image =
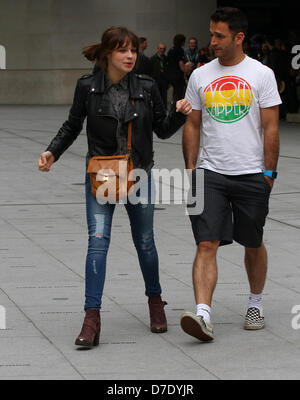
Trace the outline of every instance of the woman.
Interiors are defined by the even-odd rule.
[[[113,27],[105,31],[100,44],[86,47],[83,52],[87,59],[97,62],[92,75],[84,76],[78,80],[73,102],[68,119],[63,125],[45,152],[41,154],[39,161],[39,169],[47,173],[53,164],[73,142],[81,132],[84,120],[87,116],[87,128],[88,148],[87,163],[92,156],[104,156],[127,153],[128,124],[132,121],[132,155],[134,168],[144,169],[148,175],[148,184],[151,188],[151,169],[153,165],[153,130],[161,139],[166,139],[176,132],[185,122],[185,116],[191,112],[191,107],[187,100],[178,101],[174,110],[167,116],[156,84],[150,77],[142,75],[136,75],[133,71],[136,65],[139,43],[135,34],[126,28],[120,27]],[[91,348],[99,344],[101,299],[104,285],[107,253],[110,241],[111,227],[115,204],[99,204],[92,195],[89,175],[86,173],[86,208],[89,238],[86,266],[85,317],[81,332],[74,344]],[[157,333],[167,332],[167,324],[164,308],[165,303],[161,298],[161,289],[159,281],[158,258],[153,235],[153,222],[154,204],[124,204],[130,220],[133,240],[136,247],[148,297],[151,331]]]

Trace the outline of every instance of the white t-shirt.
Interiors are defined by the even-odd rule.
[[[263,138],[263,129],[261,123],[260,108],[266,108],[281,104],[281,100],[278,92],[277,85],[273,71],[258,61],[246,56],[244,60],[235,66],[222,66],[217,59],[195,70],[191,75],[185,97],[191,103],[193,110],[202,110],[202,123],[203,145],[199,159],[199,167],[228,175],[239,175],[262,172],[265,168]]]

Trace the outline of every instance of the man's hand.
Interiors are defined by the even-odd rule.
[[[180,112],[184,114],[185,115],[189,115],[192,111],[192,107],[188,100],[184,99],[177,101],[176,106],[176,112]]]
[[[46,151],[41,154],[38,163],[38,167],[40,171],[45,172],[49,172],[51,167],[55,160],[55,158],[51,152],[50,151]]]
[[[264,176],[264,177],[267,181],[269,185],[271,188],[272,190],[274,183],[274,179],[271,178],[267,176]]]
[[[185,65],[185,71],[184,71],[186,75],[188,75],[192,73],[192,68],[193,64],[191,62],[187,62]]]

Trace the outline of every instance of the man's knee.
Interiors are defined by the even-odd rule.
[[[221,241],[203,241],[199,243],[197,247],[197,253],[200,254],[208,254],[215,255],[217,252],[220,242]]]
[[[262,251],[264,252],[266,250],[263,241],[260,246],[256,248],[245,247],[245,254],[248,255],[254,255],[258,254]]]

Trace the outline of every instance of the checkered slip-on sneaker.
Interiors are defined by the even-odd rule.
[[[247,310],[247,312],[244,324],[244,329],[249,330],[259,330],[264,328],[265,324],[264,325],[264,320],[263,311],[261,311],[257,308],[252,307]]]
[[[202,341],[212,341],[214,338],[213,332],[213,328],[211,324],[204,320],[202,316],[197,316],[190,312],[184,312],[181,317],[181,326],[184,332]]]

